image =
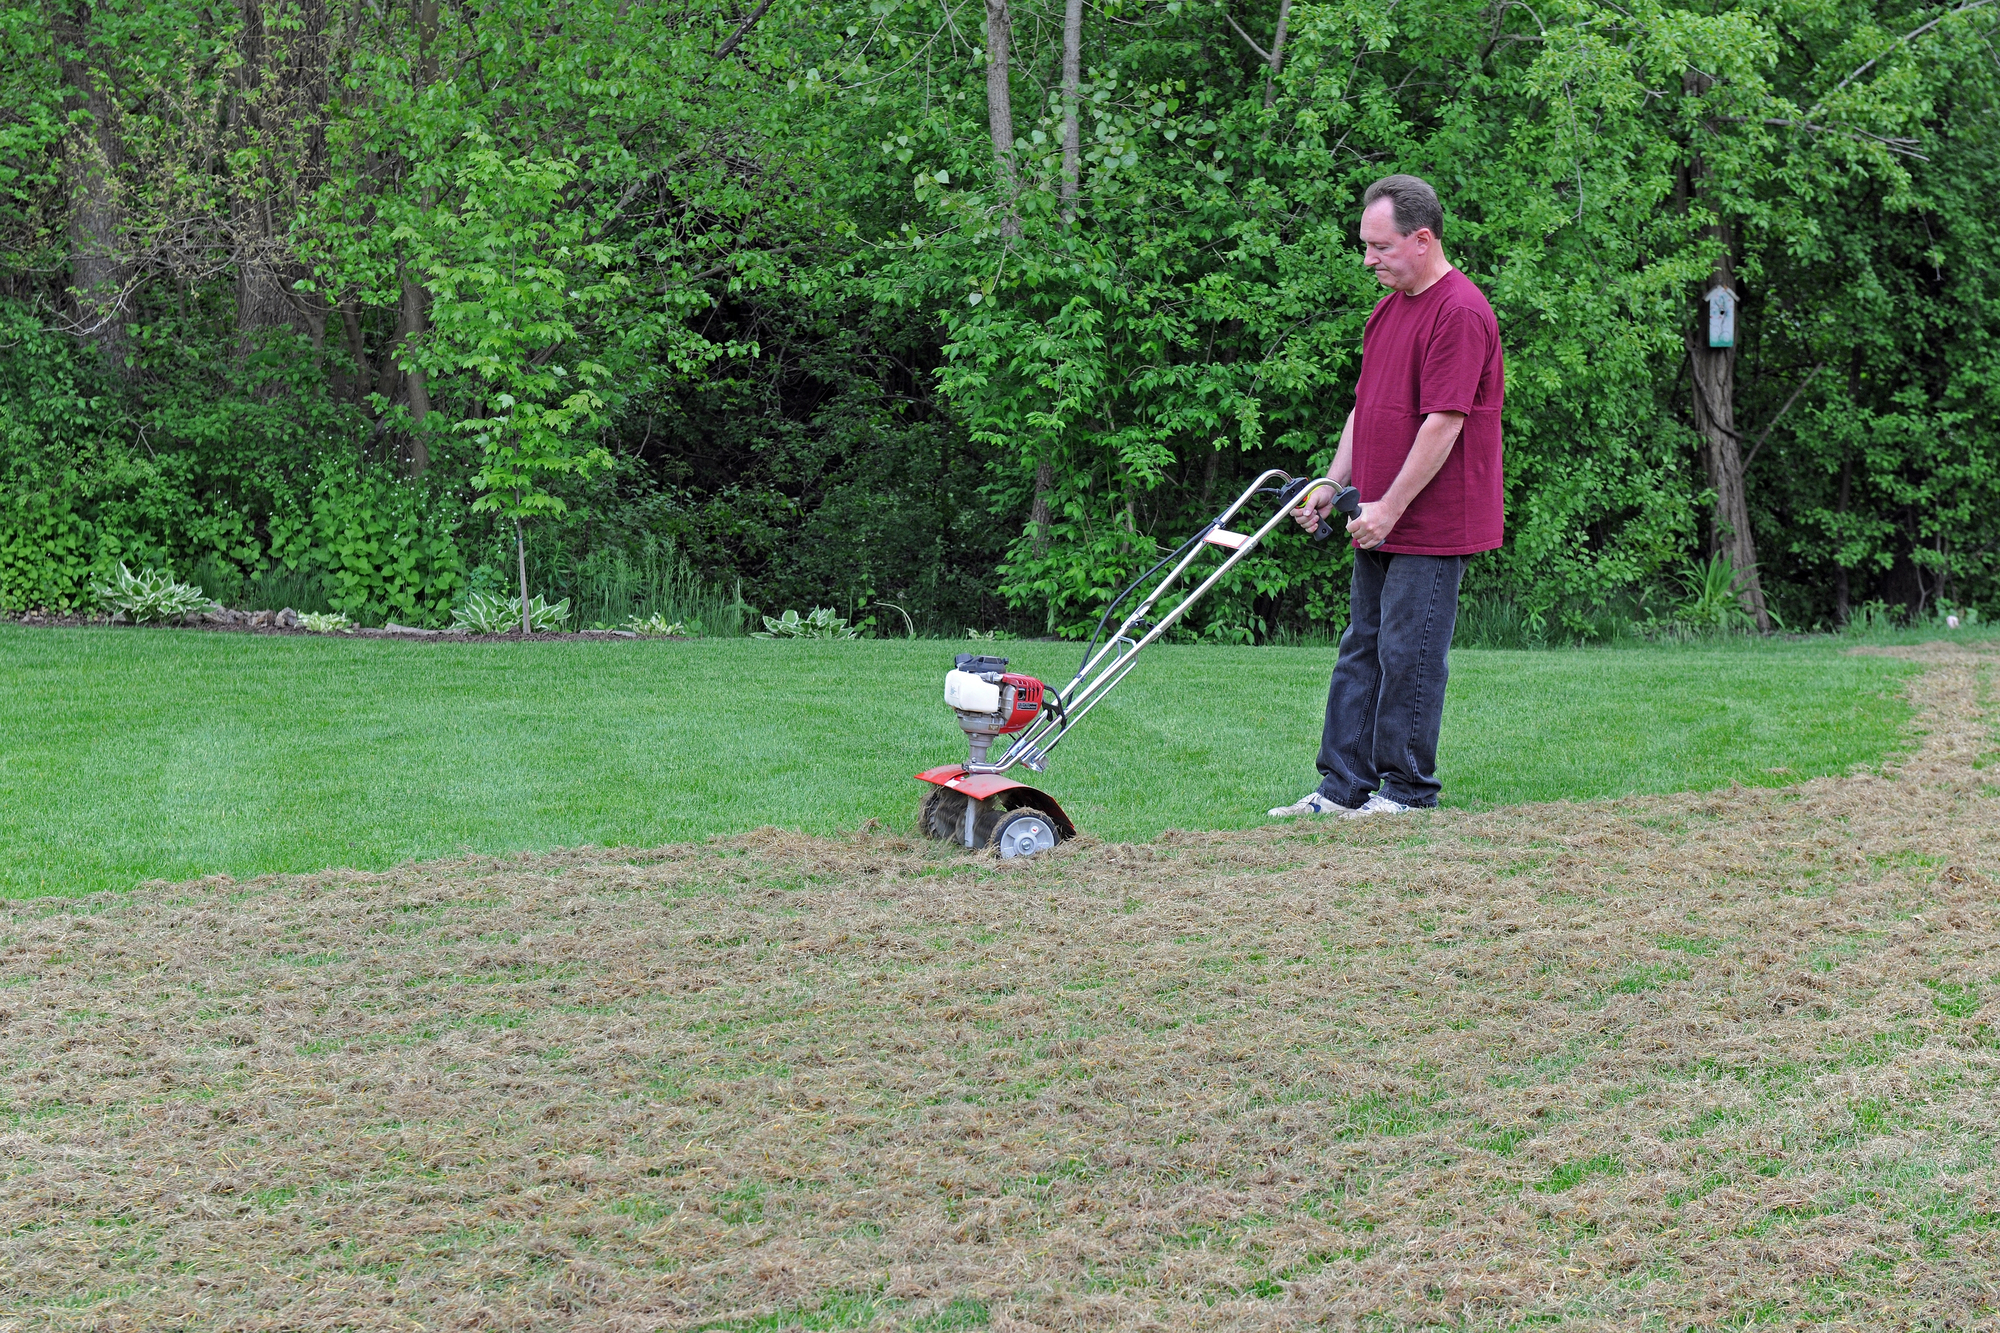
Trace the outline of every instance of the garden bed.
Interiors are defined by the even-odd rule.
[[[391,623],[378,627],[354,626],[338,630],[313,631],[297,623],[297,612],[225,609],[220,613],[205,613],[173,622],[135,625],[122,616],[49,615],[31,612],[20,615],[15,622],[24,626],[49,628],[116,627],[195,630],[214,632],[304,636],[318,638],[392,638],[489,643],[502,642],[609,639],[651,639],[683,640],[693,636],[649,635],[622,629],[558,631],[539,631],[528,637],[517,630],[501,633],[477,634],[461,629],[432,629]]]

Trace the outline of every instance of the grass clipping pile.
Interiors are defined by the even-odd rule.
[[[1984,784],[1986,659],[1934,648],[1914,688],[1922,735],[1885,773],[1754,790],[1164,838],[1150,847],[1073,844],[1051,857],[1005,865],[878,833],[840,842],[774,834],[661,851],[435,863],[389,872],[155,887],[126,897],[14,904],[0,947],[7,1178],[0,1194],[0,1328],[1031,1329],[1578,1326],[1993,1325],[2000,1249],[1995,789]]]

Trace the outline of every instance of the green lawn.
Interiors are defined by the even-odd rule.
[[[907,827],[920,793],[913,771],[963,757],[963,744],[939,693],[955,644],[936,642],[615,641],[477,645],[209,634],[160,630],[39,630],[1,627],[0,645],[0,895],[120,889],[145,879],[388,866],[410,858],[590,843],[652,845],[771,825],[837,833],[870,818]],[[1909,714],[1897,691],[1909,664],[1811,646],[1454,653],[1442,755],[1447,804],[1489,804],[1794,781],[1881,759]],[[1310,788],[1331,648],[1163,647],[1065,742],[1042,781],[1087,832],[1113,840],[1145,838],[1168,828],[1243,828]],[[1000,644],[1019,669],[1064,681],[1079,657],[1072,644]]]

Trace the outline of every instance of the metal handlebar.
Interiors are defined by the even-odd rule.
[[[1055,693],[1057,706],[1046,710],[1022,732],[998,763],[967,763],[967,773],[1001,773],[1019,763],[1040,772],[1048,756],[1074,723],[1091,710],[1132,668],[1140,651],[1161,637],[1237,563],[1262,543],[1292,509],[1302,508],[1315,491],[1335,486],[1329,478],[1295,479],[1278,469],[1270,469],[1260,475],[1189,543],[1189,549],[1168,574],[1131,611],[1102,649],[1089,656],[1065,688]],[[1131,633],[1208,545],[1219,545],[1230,552],[1220,565],[1136,641]],[[1259,492],[1279,495],[1276,511],[1252,534],[1229,533],[1225,525]],[[1336,491],[1332,508],[1351,519],[1359,514],[1359,491],[1349,485]],[[1335,525],[1322,520],[1314,539],[1327,540]],[[1274,491],[1265,486],[1273,479],[1280,484]]]

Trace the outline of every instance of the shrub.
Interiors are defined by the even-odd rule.
[[[271,554],[284,568],[318,580],[326,606],[364,623],[436,624],[444,619],[453,601],[467,586],[466,571],[456,537],[463,511],[455,497],[427,482],[402,480],[377,469],[332,469],[317,484],[307,505],[282,505],[270,517]]]
[[[101,604],[111,610],[123,612],[135,623],[176,620],[213,604],[200,587],[177,583],[168,571],[150,567],[136,577],[122,561],[108,582],[93,583],[92,588]]]

